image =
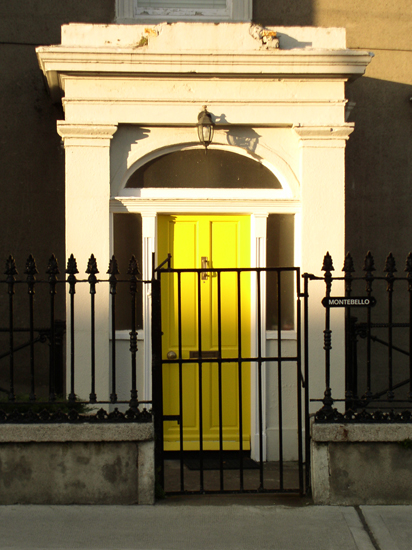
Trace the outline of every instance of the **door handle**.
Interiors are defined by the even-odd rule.
[[[208,269],[209,267],[209,262],[207,257],[203,256],[202,258],[201,256],[201,268],[204,269]],[[201,279],[202,281],[206,281],[208,279],[209,275],[208,273],[204,272],[202,272],[201,275]]]

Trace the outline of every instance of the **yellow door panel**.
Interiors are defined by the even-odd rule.
[[[180,297],[177,274],[162,274],[162,305],[163,357],[170,351],[179,356],[179,322],[181,327],[181,339],[180,346],[183,359],[194,358],[199,349],[199,306],[201,322],[201,352],[219,354],[218,328],[219,324],[219,285],[220,295],[221,354],[223,358],[250,357],[250,276],[247,272],[240,275],[240,293],[238,292],[239,278],[235,272],[217,274],[212,268],[250,267],[250,218],[246,216],[197,216],[179,215],[174,216],[158,216],[158,250],[159,260],[166,258],[169,252],[172,256],[172,268],[202,268],[202,258],[207,258],[210,271],[198,285],[198,274],[184,273],[180,275]],[[197,363],[189,363],[181,366],[165,364],[163,369],[164,415],[179,415],[180,402],[179,395],[181,376],[183,413],[183,432],[184,450],[199,450],[200,422],[199,399],[199,367]],[[239,373],[241,369],[242,399],[242,441],[244,449],[250,449],[250,363],[222,363],[221,370],[223,449],[234,450],[239,448]],[[219,365],[211,359],[210,363],[202,363],[202,421],[203,447],[206,451],[219,449]],[[177,422],[165,422],[164,436],[165,450],[179,450],[180,429]],[[179,299],[181,308],[181,315],[179,320]],[[238,322],[240,314],[240,330]]]

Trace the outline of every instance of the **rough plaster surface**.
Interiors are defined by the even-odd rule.
[[[138,504],[154,504],[155,471],[154,452],[154,441],[148,441],[146,442],[139,443],[138,450]]]
[[[332,504],[412,504],[412,450],[404,448],[396,443],[357,443],[349,444],[331,443],[328,448],[329,456],[330,482],[330,499]]]
[[[41,424],[25,425],[11,424],[2,426],[0,432],[0,443],[47,442],[57,442],[76,441],[80,442],[125,441],[144,441],[153,439],[153,423],[126,423],[124,424],[103,424],[99,425],[87,424]]]
[[[153,425],[149,423],[136,424],[75,425],[66,424],[44,425],[3,425],[0,434],[0,504],[6,504],[153,504],[154,500],[154,456]]]
[[[174,24],[162,23],[155,25],[100,25],[72,24],[62,26],[62,46],[72,46],[131,47],[140,48],[144,51],[191,51],[207,50],[234,51],[238,52],[265,49],[261,41],[253,37],[249,30],[251,23],[222,23],[216,24],[179,22]],[[280,48],[286,49],[305,48],[328,49],[346,49],[346,32],[344,28],[284,27],[273,27],[273,31],[280,37]]]
[[[119,442],[114,445],[103,443],[66,442],[66,443],[22,443],[0,444],[0,504],[115,504],[138,503],[138,444],[133,442]]]
[[[318,442],[378,442],[403,441],[407,439],[412,439],[412,425],[404,424],[320,424],[312,423],[312,440]]]
[[[412,504],[412,451],[408,444],[411,439],[412,425],[369,425],[320,425],[312,424],[312,486],[314,502],[320,504],[352,505],[369,504]]]

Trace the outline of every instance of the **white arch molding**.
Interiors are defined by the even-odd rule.
[[[126,168],[122,174],[121,170],[115,174],[111,186],[111,196],[142,196],[133,194],[137,191],[124,188],[132,174],[148,162],[167,154],[179,151],[183,151],[203,148],[198,142],[193,140],[194,128],[180,128],[177,136],[176,128],[163,128],[161,135],[156,135],[154,140],[150,139],[128,144],[130,151],[126,161]],[[214,140],[208,149],[216,149],[229,152],[243,156],[266,167],[279,180],[282,190],[264,190],[254,189],[251,198],[285,199],[300,200],[300,186],[298,178],[292,167],[276,149],[276,142],[271,143],[271,146],[257,141],[253,151],[228,144],[226,140],[226,130],[222,130],[217,126]],[[239,190],[237,196],[247,198],[247,193],[240,193],[246,190]],[[158,198],[159,193],[151,195],[147,193],[147,198]],[[210,193],[205,193],[202,198],[211,198]],[[242,134],[242,127],[237,127],[240,137]],[[185,197],[190,196],[190,190],[186,189]],[[162,196],[169,195],[163,187]],[[229,198],[233,199],[234,194],[232,189]],[[198,198],[201,190],[197,189],[196,195]],[[252,129],[258,132],[259,128]],[[176,198],[175,188],[173,194]],[[291,129],[287,129],[289,134]]]

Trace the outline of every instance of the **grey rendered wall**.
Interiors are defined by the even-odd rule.
[[[374,255],[377,272],[381,277],[387,255],[392,251],[397,263],[397,277],[404,277],[405,258],[412,249],[412,219],[411,215],[412,189],[412,75],[411,67],[412,37],[410,26],[412,15],[412,3],[408,0],[349,0],[339,3],[333,0],[294,0],[278,3],[271,0],[254,0],[254,20],[262,25],[309,25],[325,27],[345,27],[347,34],[347,48],[372,51],[374,56],[363,77],[347,84],[346,95],[351,109],[347,121],[355,123],[355,130],[348,140],[346,151],[346,229],[345,233],[346,251],[350,251],[355,261],[355,276],[362,276],[363,261],[368,249]],[[373,389],[380,390],[387,388],[387,351],[376,343],[373,347]],[[394,322],[404,322],[409,318],[407,285],[403,282],[396,285],[394,296]],[[374,322],[387,322],[385,307],[387,300],[386,288],[374,284],[377,305],[373,312]],[[394,353],[395,380],[398,383],[408,378],[408,366],[404,356]],[[359,392],[365,383],[364,361],[365,347],[363,342],[358,342]],[[394,342],[400,349],[408,349],[408,335],[397,329]],[[364,293],[365,285],[361,282],[354,292]],[[335,265],[335,275],[339,275],[342,265]],[[362,322],[362,311],[352,312]],[[323,262],[319,257],[319,272]],[[381,330],[379,337],[386,339]]]
[[[312,480],[312,491],[314,502],[318,504],[348,505],[411,504],[412,473],[411,424],[319,424],[313,423],[311,428]]]
[[[0,433],[0,504],[153,504],[155,480],[154,473],[154,456],[153,425],[149,423],[129,423],[117,424],[92,423],[88,424],[3,424]]]
[[[8,2],[1,0],[0,5],[0,93],[1,157],[0,186],[3,206],[0,221],[0,262],[9,252],[25,259],[30,251],[36,255],[39,263],[47,260],[51,250],[63,260],[64,242],[64,152],[60,145],[60,139],[56,132],[56,120],[64,117],[62,111],[52,105],[35,55],[35,46],[60,43],[60,25],[70,22],[91,22],[110,23],[114,17],[114,0],[99,0],[99,2],[39,0],[20,0],[16,2]]]
[[[392,2],[364,0],[349,0],[339,9],[332,0],[292,0],[288,2],[274,2],[270,0],[254,0],[254,21],[267,25],[309,25],[346,27],[348,47],[374,51],[375,58],[368,68],[366,76],[347,86],[347,98],[355,104],[349,119],[356,123],[356,130],[347,144],[347,249],[353,251],[359,266],[365,252],[370,247],[377,257],[383,257],[390,248],[401,261],[409,250],[409,236],[411,227],[409,205],[411,201],[412,111],[409,99],[412,94],[412,72],[410,68],[412,41],[409,24],[412,14],[412,4],[407,0]],[[60,43],[60,25],[70,22],[108,23],[114,21],[114,0],[102,0],[98,2],[38,0],[24,0],[17,2],[0,2],[0,90],[1,154],[0,187],[3,207],[0,219],[0,261],[10,253],[25,260],[29,252],[33,252],[43,267],[51,251],[63,259],[64,241],[64,154],[55,130],[55,120],[63,117],[61,110],[51,104],[38,67],[34,51],[35,45]]]
[[[355,131],[350,138],[347,146],[346,175],[346,249],[351,251],[355,257],[357,270],[361,271],[363,257],[370,248],[373,252],[380,267],[391,250],[401,267],[410,248],[412,223],[410,213],[412,194],[411,180],[412,142],[412,108],[410,100],[412,93],[412,73],[410,66],[412,43],[410,28],[412,5],[409,0],[386,1],[382,0],[351,0],[338,4],[332,0],[295,0],[280,3],[269,0],[254,0],[254,18],[256,22],[268,25],[309,25],[325,27],[346,27],[348,48],[372,51],[375,55],[366,72],[365,76],[347,85],[347,99],[355,104],[348,120],[355,122]]]
[[[81,0],[67,0],[63,2],[52,0],[22,0],[14,1],[0,0],[0,191],[1,195],[0,226],[0,274],[3,279],[6,258],[11,254],[15,257],[19,273],[24,274],[25,263],[29,254],[33,254],[37,262],[40,276],[44,277],[49,257],[53,252],[60,262],[60,271],[64,273],[64,152],[56,131],[56,120],[64,118],[61,107],[53,106],[35,55],[35,46],[60,43],[60,28],[62,24],[72,22],[91,22],[110,23],[114,17],[114,0],[104,0],[88,2]],[[27,304],[27,292],[22,296],[16,296],[15,326],[28,326],[27,309],[18,308],[20,302]],[[20,376],[28,361],[23,352],[16,356],[16,393],[27,391],[20,382]],[[49,311],[45,306],[36,309],[35,326],[47,326],[49,321]],[[0,328],[7,325],[6,307],[7,295],[2,286],[0,294]],[[61,319],[64,315],[64,296],[61,292],[57,297],[57,317]],[[37,353],[47,361],[47,350],[38,348]],[[0,334],[0,349],[7,349],[7,344]],[[5,376],[0,375],[0,387],[7,387]],[[38,302],[42,293],[39,289],[35,294]],[[7,359],[0,363],[1,368],[6,363]],[[1,373],[6,369],[0,368]]]

